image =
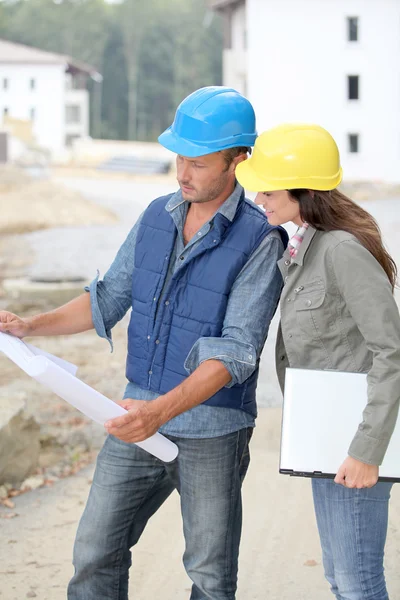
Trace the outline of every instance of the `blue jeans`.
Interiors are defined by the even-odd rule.
[[[314,503],[323,556],[325,575],[337,600],[388,600],[384,573],[383,562],[388,520],[388,507],[392,483],[380,482],[371,488],[359,489],[349,489],[337,484],[331,479],[312,479]]]
[[[149,519],[176,488],[180,495],[185,541],[184,566],[193,583],[190,600],[234,600],[237,584],[238,557],[242,517],[241,487],[250,459],[248,446],[252,428],[215,438],[201,439],[187,439],[168,436],[179,446],[179,454],[176,460],[167,465],[136,446],[109,436],[99,454],[92,486],[86,507],[79,525],[74,550],[75,574],[68,587],[68,600],[126,600],[128,596],[128,574],[131,563],[131,548],[137,543]]]

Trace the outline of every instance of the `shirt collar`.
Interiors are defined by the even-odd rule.
[[[298,254],[300,246],[303,241],[305,233],[309,226],[305,221],[301,226],[299,226],[297,230],[293,236],[289,239],[288,244],[288,248],[292,259]]]
[[[220,213],[232,222],[234,218],[240,201],[244,192],[243,187],[238,183],[236,183],[234,191],[232,193],[220,207],[216,214]],[[170,213],[180,206],[185,203],[185,201],[182,196],[181,190],[178,190],[170,199],[166,206],[166,210]]]
[[[304,257],[317,231],[316,229],[309,225],[304,234],[303,240],[300,245],[296,256],[290,260],[291,262],[300,266],[302,266],[304,261]],[[283,258],[291,258],[290,255],[289,249],[286,249]]]
[[[234,190],[232,193],[222,205],[217,212],[225,216],[228,220],[232,222],[235,216],[239,203],[241,199],[244,194],[244,190],[242,186],[237,182]]]

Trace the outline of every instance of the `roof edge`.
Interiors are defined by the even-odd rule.
[[[0,38],[0,44],[2,42],[8,45],[12,48],[24,50],[27,54],[19,57],[10,55],[9,59],[0,56],[0,64],[29,64],[46,65],[53,64],[65,65],[66,71],[70,70],[87,74],[95,81],[102,81],[102,76],[95,68],[88,64],[73,58],[67,55],[50,52],[36,47],[18,43],[4,38]]]
[[[236,5],[244,4],[246,0],[208,0],[208,4],[209,8],[213,10],[222,12],[227,9],[235,6]]]

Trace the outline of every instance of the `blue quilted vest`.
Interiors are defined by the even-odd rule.
[[[160,300],[177,233],[175,223],[165,207],[173,194],[154,200],[143,214],[137,236],[132,284],[132,312],[128,332],[128,352],[126,373],[127,379],[145,389],[162,394],[169,391],[181,383],[189,375],[184,366],[185,360],[196,341],[202,337],[220,337],[231,287],[242,268],[265,236],[276,228],[269,225],[263,214],[242,195],[233,222],[220,213],[216,214],[213,226],[189,255],[187,261],[176,270]],[[256,402],[255,397],[258,375],[258,367],[244,383],[221,389],[205,403],[215,406],[242,409],[256,416]],[[287,241],[286,231],[280,229],[285,245]]]

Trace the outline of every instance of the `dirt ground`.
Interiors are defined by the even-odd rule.
[[[280,417],[280,408],[266,408],[261,410],[251,445],[251,464],[244,485],[244,520],[240,560],[238,600],[328,600],[333,598],[324,579],[319,544],[313,512],[309,480],[284,476],[278,474]],[[67,584],[73,572],[71,561],[73,542],[78,522],[85,504],[92,476],[92,467],[86,467],[75,475],[62,480],[47,488],[42,488],[16,498],[14,509],[0,508],[0,517],[5,514],[14,514],[14,518],[0,519],[0,600],[22,600],[27,597],[42,600],[65,600]],[[133,564],[130,581],[130,597],[136,600],[189,600],[190,584],[182,566],[183,540],[178,494],[174,493],[150,521],[138,545],[133,551]],[[395,486],[392,496],[385,566],[391,600],[400,599],[400,486]]]
[[[0,234],[23,233],[47,228],[64,226],[114,223],[117,219],[113,211],[95,205],[83,197],[79,192],[71,190],[48,179],[38,180],[32,178],[22,170],[12,167],[0,167]]]
[[[117,216],[110,208],[99,206],[87,199],[80,193],[50,179],[33,179],[21,169],[11,167],[0,167],[0,307],[24,316],[56,307],[44,300],[39,303],[29,303],[8,297],[1,285],[4,279],[24,277],[27,268],[36,258],[28,244],[21,243],[21,234],[56,227],[84,227],[96,225],[109,226],[117,222]],[[40,426],[41,449],[39,467],[28,481],[28,485],[51,485],[56,481],[73,473],[92,461],[104,438],[103,431],[66,403],[58,399],[27,376],[5,357],[0,354],[0,403],[2,397],[23,399],[26,403],[26,413],[33,416]],[[34,339],[32,342],[54,354],[63,354],[65,358],[79,367],[79,375],[88,383],[114,399],[121,399],[124,385],[123,370],[126,325],[120,324],[114,331],[117,349],[112,356],[107,342],[101,343],[93,331],[76,337]],[[6,482],[6,486],[0,486],[0,501],[6,490],[9,496],[19,493],[20,487],[12,488]],[[98,377],[106,368],[108,374],[107,378]],[[13,502],[9,497],[5,502],[11,507]],[[26,485],[22,481],[22,489],[27,489]]]

